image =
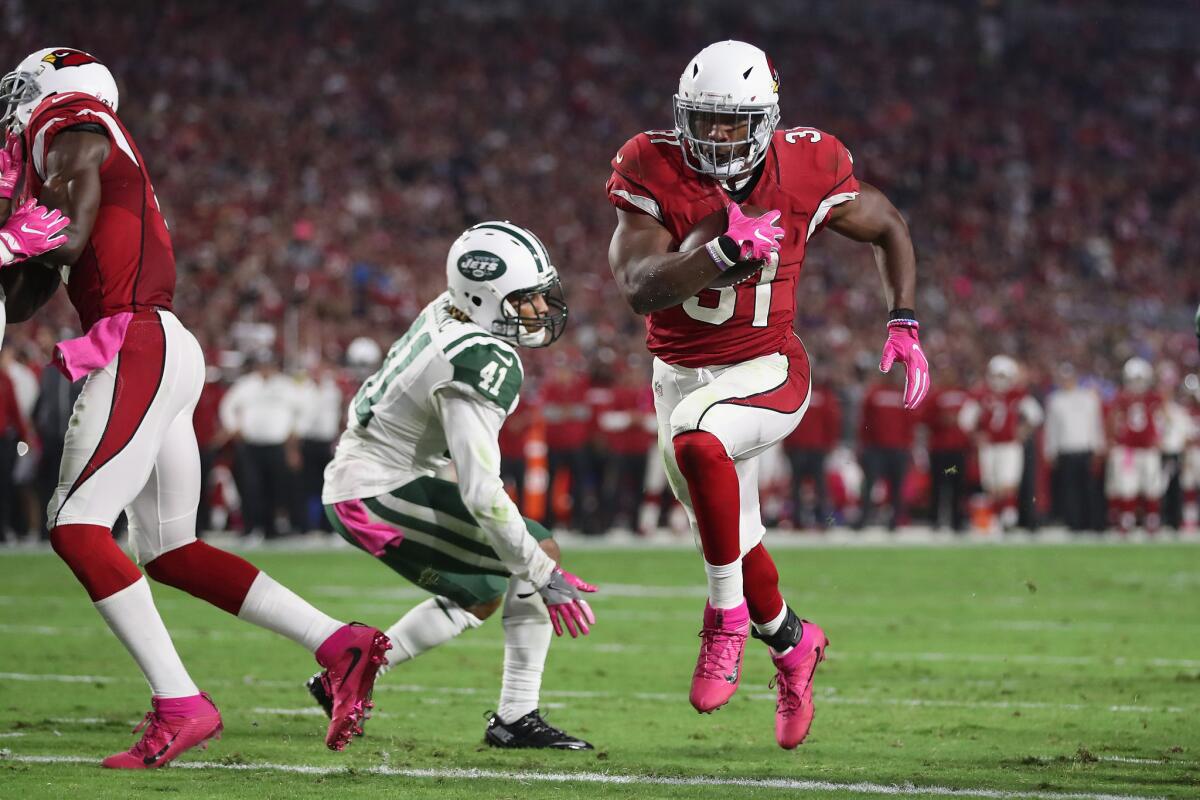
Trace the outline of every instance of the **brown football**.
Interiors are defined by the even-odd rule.
[[[687,252],[706,245],[710,241],[724,233],[728,226],[726,209],[722,208],[701,219],[689,233],[679,247],[679,252]],[[709,288],[722,288],[740,283],[754,276],[763,265],[760,259],[740,262],[719,275],[709,284]],[[741,205],[742,212],[751,217],[763,215],[768,210],[749,205]]]

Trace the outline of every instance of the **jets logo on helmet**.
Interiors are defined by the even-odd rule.
[[[90,54],[72,48],[56,47],[38,50],[21,61],[14,70],[0,79],[0,109],[4,109],[0,125],[15,134],[21,134],[37,106],[49,96],[77,92],[90,95],[111,108],[114,112],[118,109],[119,96],[116,84],[107,67]]]
[[[558,274],[545,247],[537,236],[527,229],[505,221],[482,222],[465,231],[451,247],[447,257],[447,276],[450,299],[456,309],[486,331],[509,342],[528,347],[545,347],[560,337],[566,325],[567,308]]]
[[[507,269],[503,259],[493,254],[481,251],[471,251],[460,257],[457,265],[459,272],[469,279],[478,281],[495,279],[503,275]]]
[[[41,60],[50,64],[57,70],[67,67],[82,66],[88,64],[99,63],[97,59],[89,54],[82,51],[66,48],[60,48],[44,56]]]

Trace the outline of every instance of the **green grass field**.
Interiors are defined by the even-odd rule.
[[[502,652],[499,618],[379,680],[376,716],[350,750],[340,755],[323,749],[324,718],[314,714],[302,685],[314,665],[302,650],[169,588],[154,587],[160,608],[196,681],[214,696],[225,718],[225,738],[155,773],[112,773],[97,768],[98,759],[133,742],[129,730],[148,708],[148,689],[66,569],[50,554],[0,554],[0,798],[127,798],[144,791],[184,797],[467,797],[471,798],[660,797],[682,798],[944,796],[957,793],[977,797],[1200,797],[1200,548],[1183,544],[777,550],[776,555],[792,607],[823,624],[832,640],[828,660],[816,676],[817,717],[808,743],[791,753],[774,745],[770,662],[761,643],[749,642],[741,690],[728,707],[706,717],[692,711],[686,699],[703,599],[700,562],[689,550],[593,550],[566,554],[569,567],[602,587],[593,604],[600,620],[588,640],[554,642],[542,695],[552,721],[598,745],[594,754],[491,751],[482,745],[483,716],[497,701]],[[255,552],[253,561],[329,612],[386,627],[423,596],[362,553],[338,549],[327,553]]]

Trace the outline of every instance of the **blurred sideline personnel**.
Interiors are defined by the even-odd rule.
[[[941,527],[943,506],[948,504],[950,527],[956,532],[964,532],[966,528],[965,507],[965,484],[967,457],[971,442],[958,423],[958,415],[970,396],[958,384],[958,377],[952,370],[949,376],[940,373],[939,382],[944,388],[934,389],[927,400],[922,420],[928,432],[931,522],[934,529]]]
[[[489,720],[484,739],[492,746],[590,750],[592,745],[546,724],[538,710],[541,680],[552,633],[587,634],[595,618],[579,593],[596,589],[558,566],[560,551],[545,526],[524,517],[506,493],[500,474],[499,430],[518,404],[524,369],[515,346],[546,347],[564,331],[568,312],[557,273],[543,245],[532,232],[506,222],[483,222],[462,233],[447,255],[448,290],[429,303],[350,402],[346,429],[326,470],[322,501],[337,533],[433,596],[407,613],[386,632],[393,646],[392,665],[403,663],[475,627],[502,607],[505,653],[499,708]],[[313,679],[308,688],[328,713],[330,708],[328,683]],[[457,472],[457,484],[433,476],[451,463]]]
[[[1101,398],[1093,388],[1080,386],[1074,368],[1064,363],[1058,370],[1059,387],[1047,397],[1043,449],[1053,472],[1053,498],[1056,512],[1064,524],[1074,531],[1103,529],[1102,520],[1093,519],[1092,510],[1095,506],[1097,483],[1093,477],[1093,466],[1105,448],[1104,424]]]
[[[914,420],[905,404],[904,393],[881,376],[876,376],[863,397],[860,415],[859,440],[861,448],[860,461],[863,473],[859,503],[859,515],[855,522],[855,530],[862,530],[873,512],[873,489],[880,477],[887,482],[891,511],[887,524],[888,530],[895,531],[904,515],[904,487],[915,437]]]
[[[1149,531],[1156,531],[1161,524],[1160,501],[1164,487],[1160,439],[1163,422],[1162,400],[1154,388],[1154,370],[1149,362],[1139,357],[1132,357],[1123,366],[1123,387],[1110,402],[1106,411],[1108,431],[1111,443],[1107,468],[1107,493],[1118,532],[1127,533],[1134,527],[1140,510],[1145,528]]]
[[[842,413],[839,400],[835,392],[828,385],[812,384],[808,409],[797,426],[783,441],[783,447],[791,468],[790,517],[794,525],[824,530],[830,523],[830,513],[827,498],[826,462],[829,454],[841,439]],[[811,482],[814,500],[812,509],[804,509],[802,488],[805,481]]]
[[[1184,397],[1182,403],[1191,417],[1190,436],[1185,445],[1181,468],[1180,481],[1183,505],[1181,528],[1194,533],[1200,523],[1200,375],[1190,374],[1185,377],[1183,384]]]
[[[959,414],[959,422],[964,431],[974,433],[978,449],[980,480],[994,515],[998,516],[1001,530],[1014,529],[1018,521],[1017,493],[1024,467],[1024,443],[1032,430],[1042,423],[1043,415],[1041,406],[1020,384],[1020,368],[1015,360],[1005,355],[998,355],[989,360],[984,385],[963,406]]]
[[[10,156],[24,148],[23,194],[70,217],[65,245],[21,266],[18,279],[7,287],[7,314],[13,321],[26,321],[64,281],[86,335],[57,345],[54,364],[73,381],[86,376],[66,437],[58,487],[47,511],[53,547],[80,580],[102,617],[138,663],[152,690],[152,709],[135,731],[146,731],[130,750],[104,759],[105,767],[139,769],[163,766],[188,749],[220,735],[223,726],[215,704],[193,682],[177,654],[140,571],[115,543],[110,530],[121,511],[128,513],[131,549],[150,577],[190,593],[248,621],[284,635],[315,653],[341,687],[325,743],[332,749],[343,749],[357,728],[388,642],[381,632],[367,627],[346,625],[323,614],[246,561],[195,539],[195,518],[200,489],[199,455],[191,418],[205,377],[201,346],[171,312],[176,277],[173,250],[142,156],[117,116],[117,86],[107,68],[86,52],[52,47],[30,54],[0,84],[4,127],[24,139],[9,146]]]
[[[684,506],[704,556],[709,596],[704,611],[700,650],[689,697],[697,711],[710,712],[727,703],[739,684],[745,640],[751,629],[768,644],[777,672],[776,741],[789,750],[804,741],[812,721],[812,676],[828,645],[820,626],[800,620],[780,596],[776,566],[761,543],[764,530],[759,506],[756,456],[792,431],[808,408],[810,384],[808,355],[794,331],[796,285],[808,238],[826,226],[854,240],[873,243],[890,311],[881,368],[886,373],[897,359],[907,367],[906,407],[916,407],[929,389],[928,365],[918,343],[915,303],[916,261],[903,217],[877,189],[854,178],[851,155],[835,137],[810,127],[779,130],[778,73],[763,51],[744,42],[724,41],[705,48],[684,68],[674,100],[675,129],[643,132],[625,143],[613,159],[607,193],[618,217],[608,257],[619,290],[636,313],[647,315],[647,345],[654,355],[653,382],[660,443],[671,488]],[[698,223],[725,208],[728,228],[705,245],[684,253],[676,250]],[[763,264],[739,284],[709,289],[729,268],[749,269],[746,260]],[[741,203],[773,209],[758,217],[745,216]]]

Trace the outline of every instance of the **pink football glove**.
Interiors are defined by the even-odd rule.
[[[538,590],[548,608],[555,635],[562,636],[564,626],[574,639],[581,634],[586,635],[590,632],[589,625],[596,622],[595,616],[587,602],[580,597],[579,592],[593,593],[598,588],[559,567],[552,572],[550,580]]]
[[[879,367],[881,372],[888,373],[895,361],[899,361],[906,366],[906,379],[904,397],[904,409],[914,409],[920,404],[928,392],[931,384],[928,362],[920,346],[918,338],[919,325],[915,320],[899,319],[888,323],[889,336],[884,346]]]
[[[70,219],[57,210],[50,210],[31,199],[14,211],[0,230],[0,267],[25,259],[41,255],[67,242],[68,236],[59,233],[70,224]]]
[[[739,246],[741,260],[761,260],[780,249],[780,240],[785,236],[785,230],[775,224],[781,216],[781,212],[775,209],[755,218],[747,217],[736,203],[730,202],[727,206],[728,227],[724,235],[733,239]]]
[[[3,150],[0,150],[0,199],[11,199],[15,190],[16,185],[19,180],[23,166],[23,147],[21,137],[10,134]]]

